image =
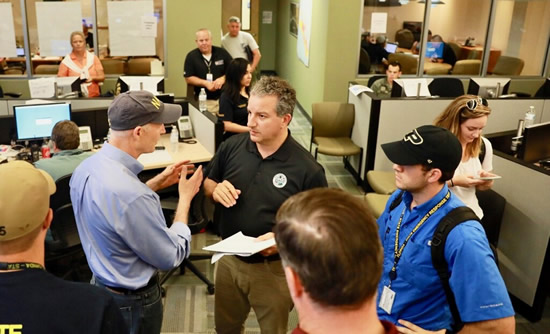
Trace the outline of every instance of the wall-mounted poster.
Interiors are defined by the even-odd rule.
[[[297,37],[298,31],[299,11],[299,3],[293,2],[291,2],[290,5],[290,34],[294,36],[295,37]]]
[[[301,0],[300,4],[300,8],[298,24],[297,46],[297,50],[298,58],[303,62],[305,66],[309,66],[309,52],[310,48],[311,36],[312,12],[313,0]]]

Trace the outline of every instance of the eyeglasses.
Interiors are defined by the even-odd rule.
[[[467,101],[466,106],[470,111],[474,111],[477,107],[479,105],[488,106],[488,102],[486,99],[479,97],[478,97],[471,100]]]

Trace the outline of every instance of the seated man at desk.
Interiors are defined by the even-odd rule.
[[[387,98],[391,97],[391,94],[394,80],[399,78],[402,74],[401,69],[401,64],[396,61],[392,61],[388,66],[386,70],[386,78],[381,78],[377,80],[372,84],[371,88],[377,96],[383,98]]]
[[[207,108],[210,113],[217,114],[219,110],[219,106],[218,101],[221,95],[221,89],[225,82],[225,73],[232,58],[226,50],[212,45],[211,32],[206,29],[201,29],[196,32],[196,40],[197,48],[189,52],[185,58],[184,69],[184,75],[187,85],[194,85],[194,92],[195,98],[198,98],[201,88],[204,87],[207,95]]]
[[[53,156],[48,159],[42,159],[34,163],[36,167],[45,171],[52,176],[55,182],[61,177],[67,175],[72,174],[75,168],[85,159],[92,155],[92,152],[85,152],[78,148],[80,144],[79,128],[74,122],[67,120],[57,122],[52,130],[51,139],[53,146]]]
[[[436,35],[432,37],[431,41],[434,42],[438,42],[443,43],[443,53],[442,58],[432,58],[431,61],[433,62],[451,64],[453,67],[457,60],[456,54],[449,44],[445,43],[441,36],[440,35]]]

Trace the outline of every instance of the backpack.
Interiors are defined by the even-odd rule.
[[[452,327],[453,332],[459,332],[464,325],[460,317],[454,294],[451,289],[449,282],[448,266],[444,256],[446,240],[452,229],[463,222],[473,220],[480,222],[480,220],[470,207],[462,206],[449,211],[440,221],[432,237],[431,244],[431,249],[432,263],[437,272],[444,289],[447,301],[454,321]],[[401,191],[390,205],[389,210],[390,212],[398,206],[401,202],[404,191]],[[489,243],[496,262],[497,256],[496,249]]]

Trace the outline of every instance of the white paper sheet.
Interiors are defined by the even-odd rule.
[[[47,77],[49,78],[44,78],[32,79],[28,81],[31,98],[49,98],[55,96],[55,85],[56,77]]]
[[[357,96],[361,93],[366,92],[372,92],[374,91],[370,88],[366,86],[362,85],[353,85],[349,87],[349,91],[356,96]]]
[[[5,3],[0,3],[0,57],[17,57],[16,46],[16,41],[15,37],[13,16],[12,9],[12,4],[9,2]]]
[[[262,241],[257,241],[257,238],[246,236],[241,233],[243,232],[238,232],[232,236],[217,243],[203,248],[204,250],[216,252],[212,258],[212,264],[225,255],[230,255],[249,256],[275,245],[275,240],[274,238]]]
[[[386,33],[387,21],[387,13],[383,12],[373,12],[371,16],[371,26],[370,30],[371,34],[380,33]]]
[[[170,153],[168,153],[166,149],[164,150],[155,150],[154,152],[150,153],[141,154],[138,159],[138,161],[144,165],[163,164],[168,163],[172,163],[173,161],[172,157],[171,157]]]
[[[64,56],[71,52],[72,48],[70,42],[70,34],[74,31],[82,31],[82,12],[80,2],[73,2],[35,2],[36,8],[37,28],[39,40],[40,52],[40,56]]]
[[[142,18],[145,16],[154,17],[154,8],[153,1],[107,1],[109,32],[109,39],[111,56],[151,56],[156,54],[155,47],[155,37],[148,35],[142,35]]]

